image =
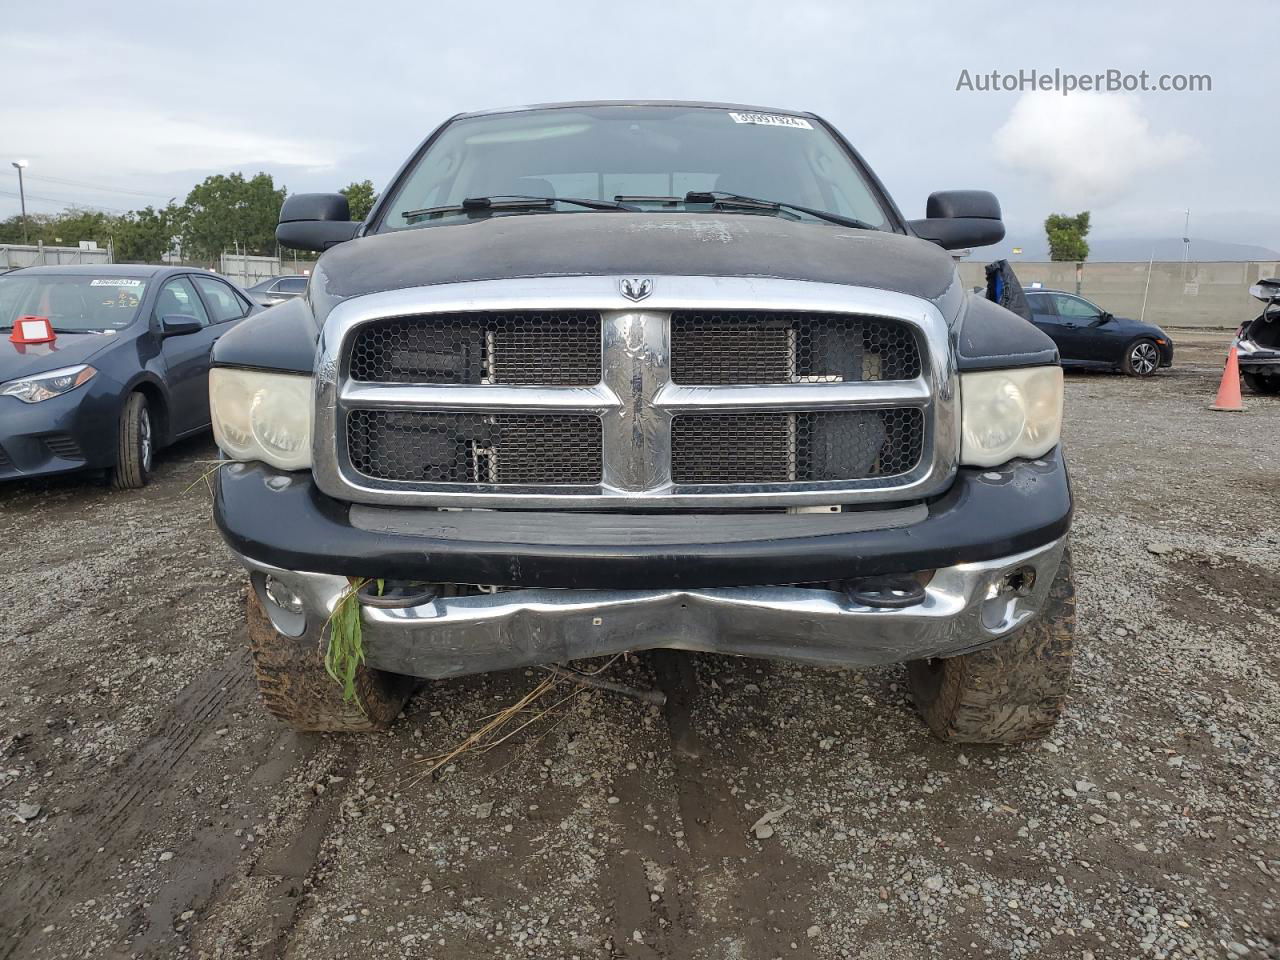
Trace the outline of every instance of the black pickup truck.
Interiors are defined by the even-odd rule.
[[[1075,605],[1067,540],[1073,504],[1059,439],[1063,392],[1060,359],[1051,339],[1007,310],[964,289],[949,251],[997,242],[1005,233],[994,196],[972,189],[931,194],[924,219],[906,220],[856,150],[814,114],[715,103],[587,102],[457,115],[430,135],[404,165],[364,222],[352,223],[342,195],[293,195],[283,205],[277,237],[284,246],[322,251],[305,296],[269,308],[218,341],[210,383],[215,432],[227,464],[219,471],[214,513],[221,532],[250,574],[247,621],[266,707],[299,730],[368,730],[390,723],[420,678],[439,679],[658,647],[847,666],[908,662],[912,691],[927,723],[943,739],[1000,743],[1045,735],[1062,709],[1071,673]],[[324,669],[340,609],[347,643],[353,606],[363,660],[345,690]]]

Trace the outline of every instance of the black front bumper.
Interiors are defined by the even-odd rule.
[[[1256,348],[1252,351],[1238,353],[1238,362],[1241,369],[1246,372],[1270,375],[1280,374],[1280,350],[1274,350],[1263,348]]]
[[[609,535],[591,536],[589,523],[564,524],[566,542],[548,542],[546,535],[528,536],[529,543],[474,538],[468,531],[469,512],[449,513],[451,532],[432,535],[390,533],[352,524],[350,505],[319,492],[308,473],[283,473],[259,464],[231,464],[218,471],[214,519],[233,550],[266,565],[295,571],[451,583],[586,589],[657,589],[814,583],[892,573],[907,573],[995,559],[1042,547],[1066,534],[1073,514],[1070,484],[1059,448],[1037,461],[1016,461],[991,470],[961,469],[949,491],[928,503],[924,517],[908,525],[854,532],[814,533],[810,522],[803,537],[788,534],[788,523],[813,516],[776,514],[776,530],[754,537],[705,542],[683,535],[678,542],[655,542],[645,515],[610,516]],[[635,543],[616,535],[628,523],[636,524]],[[567,514],[546,514],[548,525]],[[850,514],[831,514],[833,526]]]

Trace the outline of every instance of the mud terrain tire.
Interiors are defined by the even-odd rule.
[[[931,730],[942,740],[969,743],[1012,743],[1045,737],[1061,714],[1070,685],[1075,627],[1075,604],[1072,559],[1067,549],[1038,619],[1001,641],[975,652],[951,658],[914,661],[908,664],[911,689],[919,710]]]
[[[255,590],[251,585],[247,592],[246,611],[249,639],[256,677],[265,707],[270,713],[296,730],[307,732],[364,732],[384,729],[397,717],[416,682],[411,678],[362,667],[357,668],[355,701],[343,701],[341,686],[325,672],[319,629],[311,628],[300,638],[287,637],[276,631],[262,607]]]

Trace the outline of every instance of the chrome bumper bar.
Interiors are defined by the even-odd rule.
[[[491,594],[436,598],[417,606],[389,609],[364,606],[362,635],[367,665],[381,670],[427,678],[444,678],[656,648],[711,652],[839,666],[864,666],[961,654],[993,642],[1035,617],[1045,602],[1065,547],[1065,538],[1031,551],[994,560],[937,569],[920,603],[898,610],[859,605],[842,592],[791,586],[645,590],[512,589]],[[345,577],[283,570],[239,556],[277,630],[302,642],[319,642],[326,619],[349,587]],[[267,594],[268,577],[299,601],[302,613],[287,611]],[[1014,587],[1008,579],[1021,572]]]

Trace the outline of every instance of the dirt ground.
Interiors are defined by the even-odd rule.
[[[934,741],[912,711],[902,667],[843,673],[713,656],[643,655],[610,668],[614,679],[661,686],[673,695],[667,712],[605,692],[578,695],[498,748],[424,779],[421,760],[453,745],[543,677],[521,671],[426,687],[390,733],[361,737],[294,735],[259,710],[240,623],[241,578],[211,524],[200,462],[213,454],[208,440],[170,450],[146,491],[118,494],[78,478],[0,488],[0,589],[8,612],[0,629],[0,958],[123,957],[707,958],[1280,957],[1280,435],[1280,399],[1247,396],[1244,415],[1208,412],[1229,334],[1177,332],[1178,367],[1144,383],[1113,375],[1069,374],[1066,442],[1079,501],[1074,535],[1081,623],[1073,701],[1051,740],[1023,747],[958,749]],[[772,837],[757,840],[750,828],[767,811],[777,814]]]

